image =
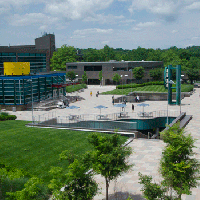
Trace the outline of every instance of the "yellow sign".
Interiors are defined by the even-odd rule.
[[[30,72],[30,62],[6,62],[2,63],[4,64],[4,75],[28,75]]]

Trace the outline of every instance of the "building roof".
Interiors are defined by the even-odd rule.
[[[81,63],[86,64],[103,64],[106,63],[104,64],[111,63],[136,63],[140,62],[145,63],[152,62],[150,63],[155,62],[164,62],[162,61],[118,61],[110,60],[112,61],[102,62],[75,62],[65,63],[68,64],[77,64],[78,63],[83,64]]]

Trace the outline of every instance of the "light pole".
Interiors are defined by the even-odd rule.
[[[182,79],[180,79],[180,115],[181,113],[181,85]],[[182,78],[184,75],[181,75]]]
[[[168,113],[168,103],[169,93],[168,91],[167,94],[167,126],[169,124]],[[171,80],[169,80],[168,83],[168,90],[169,92],[169,84],[173,84],[175,83]]]
[[[129,69],[130,72],[131,70],[131,94],[132,92],[132,77],[133,73],[132,75],[132,69]]]
[[[31,83],[31,92],[32,106],[32,123],[34,123],[33,109],[33,89],[32,78],[26,81]]]

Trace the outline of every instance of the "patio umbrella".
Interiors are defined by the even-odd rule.
[[[76,109],[80,108],[80,107],[72,105],[73,106],[66,107],[66,109]]]
[[[100,116],[101,114],[101,109],[104,108],[104,109],[107,108],[108,108],[108,107],[101,105],[94,107],[95,108],[100,109]]]
[[[122,106],[123,108],[126,107],[126,104],[115,104],[114,107],[120,107],[120,112],[121,110]]]
[[[143,106],[143,114],[144,112],[144,107],[150,106],[148,105],[150,104],[142,103],[137,105],[138,106]]]

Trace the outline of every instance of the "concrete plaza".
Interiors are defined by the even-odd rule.
[[[135,139],[128,145],[133,149],[133,153],[130,157],[129,161],[134,164],[130,172],[127,173],[118,178],[117,181],[112,181],[110,184],[109,191],[110,195],[116,191],[128,192],[136,196],[133,196],[134,200],[137,199],[142,199],[141,194],[141,185],[137,182],[139,181],[138,172],[148,175],[152,175],[154,180],[157,182],[161,179],[158,173],[159,161],[161,157],[163,149],[165,145],[162,140]],[[71,114],[99,114],[99,110],[93,107],[100,105],[103,105],[109,107],[106,109],[102,109],[102,114],[109,114],[119,112],[119,108],[113,107],[112,102],[112,95],[99,95],[99,97],[96,97],[96,91],[102,92],[111,90],[116,88],[114,86],[89,86],[85,91],[77,94],[86,99],[72,104],[78,106],[81,108],[79,109],[54,109],[57,116],[65,116]],[[198,140],[195,143],[196,148],[193,150],[197,153],[195,156],[199,161],[200,159],[200,114],[199,110],[200,96],[199,98],[200,89],[197,88],[194,93],[194,94],[189,97],[183,98],[182,103],[181,110],[189,115],[193,115],[193,118],[190,122],[185,129],[186,133],[191,133],[193,137]],[[145,107],[145,111],[150,112],[158,110],[167,110],[167,105],[167,101],[145,101],[151,106]],[[99,174],[94,177],[99,184],[102,189],[101,194],[97,195],[94,199],[96,200],[105,199],[105,180]],[[10,110],[9,114],[15,114],[18,120],[27,120],[31,121],[32,117],[32,111],[23,111],[11,112]],[[182,198],[184,200],[200,200],[200,186],[192,190],[192,195],[183,195]],[[171,111],[180,111],[180,106],[173,105],[169,105],[168,108]],[[132,103],[127,103],[126,112],[132,112]],[[34,116],[42,115],[48,111],[34,111]],[[135,108],[134,112],[142,111],[142,108],[137,106],[137,103],[134,102]],[[90,91],[92,91],[92,96],[90,96]],[[71,95],[75,95],[78,93],[70,94]],[[53,111],[49,111],[50,114]],[[115,98],[117,97],[115,94]]]

